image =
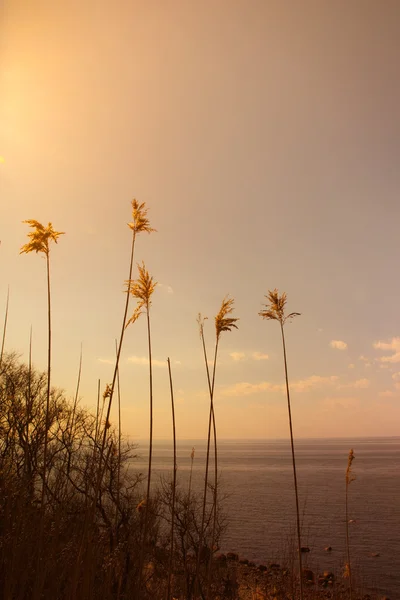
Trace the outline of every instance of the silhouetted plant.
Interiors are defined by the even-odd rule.
[[[152,468],[153,432],[153,385],[152,362],[151,334],[150,323],[150,314],[151,298],[157,284],[149,274],[145,267],[144,263],[138,265],[139,275],[138,279],[133,281],[129,280],[127,285],[131,295],[139,301],[131,318],[127,321],[126,328],[130,323],[135,323],[142,313],[145,312],[147,323],[148,345],[149,375],[150,415],[149,448],[147,487],[145,509],[144,527],[140,557],[139,578],[138,589],[140,594],[142,579],[144,552],[147,538],[149,519],[150,492]]]
[[[222,302],[221,307],[215,318],[215,327],[216,337],[214,353],[213,370],[212,379],[210,376],[204,333],[204,320],[199,313],[198,320],[200,336],[202,342],[210,399],[209,421],[208,428],[205,476],[202,516],[202,522],[200,533],[199,550],[197,554],[196,571],[196,587],[199,583],[200,555],[203,543],[207,496],[209,463],[211,432],[211,425],[213,425],[214,441],[214,484],[213,503],[214,509],[213,532],[211,538],[211,557],[214,550],[216,518],[217,495],[218,479],[218,461],[216,425],[213,400],[218,349],[221,334],[225,331],[230,331],[237,327],[236,323],[239,319],[228,316],[232,314],[233,310],[234,299],[229,299],[227,296]],[[210,576],[210,572],[212,561],[210,560],[208,565],[207,576],[207,587],[206,598],[209,594]]]
[[[264,309],[259,312],[260,316],[265,319],[278,321],[281,329],[284,363],[286,388],[291,446],[295,493],[298,547],[299,574],[300,582],[300,592],[301,600],[303,600],[303,580],[302,563],[301,542],[300,519],[299,507],[298,490],[295,455],[294,441],[291,412],[290,396],[288,374],[284,326],[288,320],[301,315],[295,312],[285,315],[285,309],[287,298],[285,291],[280,297],[277,288],[272,291],[269,291],[266,297],[270,304],[264,304]]]
[[[8,316],[9,304],[9,287],[8,285],[7,293],[7,297],[6,304],[4,321],[3,328],[2,341],[0,353],[0,369],[1,367],[3,357],[4,349],[6,334]]]
[[[349,524],[348,503],[348,495],[349,487],[350,483],[356,479],[352,472],[351,468],[354,458],[354,453],[353,449],[350,449],[348,457],[348,462],[346,470],[346,478],[345,476],[346,484],[345,504],[346,526],[346,547],[347,561],[345,567],[344,577],[349,579],[349,590],[350,600],[352,600],[352,572],[350,556]]]
[[[171,592],[171,579],[173,568],[174,542],[175,507],[176,489],[177,464],[176,449],[176,435],[175,416],[174,395],[170,359],[167,359],[169,377],[171,401],[172,415],[173,446],[173,470],[172,493],[171,519],[170,548],[170,555],[168,573],[167,592],[166,599],[170,600]]]
[[[34,251],[37,253],[43,253],[46,259],[47,275],[48,322],[48,344],[47,379],[46,419],[46,431],[44,443],[43,466],[43,476],[41,505],[44,506],[44,501],[46,486],[46,466],[48,442],[48,438],[47,434],[49,426],[48,418],[50,397],[51,367],[51,344],[52,340],[51,331],[51,299],[50,276],[50,242],[53,241],[56,243],[59,236],[64,234],[64,232],[58,232],[54,230],[50,221],[46,227],[34,219],[24,221],[34,230],[28,233],[29,242],[21,247],[20,253],[30,253]]]

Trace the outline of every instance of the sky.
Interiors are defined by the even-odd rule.
[[[215,408],[219,438],[281,438],[289,435],[279,325],[258,317],[268,290],[276,288],[288,294],[288,310],[302,313],[286,327],[294,432],[296,437],[398,436],[400,417],[400,279],[398,275],[400,204],[400,81],[400,7],[397,0],[228,0],[151,0],[85,1],[1,0],[0,12],[0,314],[3,321],[8,285],[11,292],[6,347],[27,360],[30,326],[33,330],[33,358],[36,368],[46,370],[47,318],[45,261],[39,254],[18,255],[29,231],[24,219],[36,219],[65,233],[51,249],[53,340],[52,381],[72,399],[75,390],[81,343],[83,350],[81,405],[95,407],[98,378],[102,389],[112,378],[115,341],[120,333],[129,263],[131,199],[147,203],[149,220],[157,232],[138,236],[135,263],[143,261],[159,285],[154,292],[151,317],[154,370],[154,433],[157,438],[171,437],[171,411],[166,357],[171,358],[179,439],[206,438],[209,402],[206,375],[196,319],[199,312],[208,317],[205,330],[208,352],[212,356],[215,340],[213,319],[227,293],[234,299],[239,329],[222,334],[216,375]],[[123,432],[133,440],[147,438],[149,425],[149,392],[146,323],[143,317],[126,331],[120,370]]]

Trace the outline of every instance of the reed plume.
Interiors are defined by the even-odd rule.
[[[351,468],[354,458],[354,453],[353,449],[350,449],[348,457],[348,462],[346,470],[346,474],[345,478],[346,484],[345,505],[346,525],[346,541],[347,563],[346,561],[344,576],[349,579],[349,590],[350,600],[352,600],[352,573],[350,555],[349,525],[348,504],[348,492],[350,483],[356,479],[352,472]]]
[[[218,349],[221,334],[225,331],[230,331],[237,327],[236,323],[239,319],[230,317],[233,311],[234,299],[225,297],[222,303],[219,311],[215,318],[215,331],[216,335],[212,379],[210,375],[205,341],[204,328],[204,320],[199,313],[197,321],[199,326],[199,331],[203,349],[210,400],[209,420],[208,427],[206,462],[205,477],[201,526],[200,531],[199,545],[196,564],[196,594],[198,589],[199,581],[200,557],[205,531],[205,521],[209,467],[209,463],[211,432],[211,425],[213,426],[214,446],[214,484],[213,507],[214,515],[211,542],[211,554],[214,546],[216,525],[217,505],[218,465],[217,438],[216,425],[213,400]],[[207,592],[206,597],[209,597],[211,560],[210,559],[207,575]]]
[[[287,296],[284,291],[280,297],[276,288],[272,291],[268,291],[267,299],[269,303],[265,304],[263,309],[258,314],[264,319],[278,321],[280,325],[282,341],[287,399],[291,446],[296,506],[297,533],[298,543],[298,552],[300,587],[300,594],[301,600],[303,600],[303,574],[302,565],[301,542],[301,531],[298,492],[294,442],[291,412],[290,393],[289,386],[285,338],[284,331],[284,326],[286,322],[301,314],[296,312],[285,315],[285,309],[287,300]]]
[[[152,467],[153,431],[153,386],[152,363],[151,331],[150,326],[150,316],[151,298],[157,284],[147,270],[143,262],[142,265],[138,265],[139,276],[137,280],[127,281],[127,286],[130,293],[138,302],[132,316],[127,322],[126,327],[131,324],[135,323],[141,314],[145,313],[147,322],[148,346],[149,372],[150,417],[149,448],[149,456],[147,486],[145,511],[144,526],[139,565],[139,581],[138,585],[139,595],[141,589],[144,554],[144,548],[146,543],[149,521],[150,487],[151,483]]]
[[[24,221],[33,229],[28,234],[29,242],[21,247],[20,254],[24,253],[27,254],[33,252],[44,254],[46,259],[47,281],[48,317],[48,330],[47,385],[46,406],[44,447],[43,462],[43,479],[41,501],[42,508],[44,504],[46,485],[47,451],[48,445],[49,416],[50,398],[51,370],[51,344],[52,340],[51,331],[51,298],[50,275],[50,241],[57,243],[58,238],[66,232],[58,232],[54,230],[51,221],[46,227],[36,220],[32,219]]]

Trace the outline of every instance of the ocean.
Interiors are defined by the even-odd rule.
[[[350,543],[353,568],[356,578],[366,591],[375,589],[392,599],[400,597],[400,437],[395,438],[305,439],[295,441],[296,461],[302,529],[302,545],[310,547],[310,552],[303,555],[307,567],[314,569],[318,573],[328,569],[339,573],[345,559],[345,474],[349,450],[353,447],[355,458],[351,469],[356,478],[349,486]],[[222,494],[226,495],[224,509],[228,519],[228,528],[222,541],[221,551],[235,551],[242,557],[258,563],[278,562],[283,560],[294,537],[296,524],[291,452],[289,440],[220,440],[218,444]],[[180,440],[177,445],[178,479],[185,486],[189,478],[192,446],[195,450],[193,469],[193,488],[203,489],[206,442],[201,440]],[[153,458],[154,482],[172,473],[173,450],[171,441],[154,441]],[[134,464],[134,469],[145,473],[147,468],[147,443],[141,443],[138,448],[139,458]],[[212,462],[209,476],[213,476]],[[332,552],[324,550],[331,545]]]

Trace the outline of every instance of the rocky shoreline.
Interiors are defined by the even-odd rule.
[[[218,574],[218,578],[223,584],[223,591],[220,595],[220,599],[236,598],[242,600],[292,600],[294,589],[299,588],[299,583],[289,569],[277,563],[257,564],[241,557],[232,551],[226,554],[218,554],[215,559],[215,568]],[[315,572],[308,568],[303,568],[304,598],[317,600],[349,598],[348,581],[331,571]],[[390,600],[388,597],[358,592],[356,589],[353,593],[353,600]]]

